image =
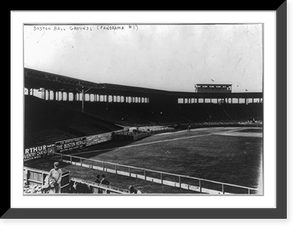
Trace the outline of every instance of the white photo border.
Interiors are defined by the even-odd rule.
[[[277,188],[277,169],[276,152],[278,148],[276,141],[276,134],[278,137],[276,118],[278,111],[276,107],[278,96],[276,82],[276,66],[276,41],[276,11],[199,11],[177,12],[167,11],[152,12],[110,11],[104,12],[93,11],[83,12],[61,11],[57,12],[22,11],[12,12],[11,25],[11,209],[38,209],[47,212],[51,209],[64,209],[63,211],[74,208],[79,209],[83,212],[90,209],[101,209],[108,218],[113,209],[118,209],[119,213],[114,212],[116,218],[125,211],[131,212],[132,217],[137,218],[141,217],[136,209],[143,210],[147,209],[160,210],[160,212],[170,213],[172,209],[181,209],[181,216],[186,209],[205,209],[207,213],[214,209],[219,209],[220,215],[224,210],[233,209],[278,209]],[[105,200],[95,201],[95,197],[85,196],[23,196],[22,182],[23,174],[23,159],[21,159],[23,152],[23,114],[24,110],[23,93],[23,25],[31,23],[51,23],[64,24],[81,23],[85,24],[94,23],[107,23],[111,24],[124,23],[132,24],[145,23],[178,23],[179,18],[181,23],[197,23],[201,24],[210,23],[264,23],[264,29],[264,154],[264,196],[152,196],[127,196],[125,201],[123,196],[105,196]]]

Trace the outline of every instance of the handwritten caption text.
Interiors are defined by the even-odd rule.
[[[136,25],[88,25],[90,26],[84,25],[78,25],[64,26],[60,26],[54,25],[56,26],[33,26],[33,31],[98,31],[103,30],[108,31],[127,30],[131,30],[138,31],[138,26]]]

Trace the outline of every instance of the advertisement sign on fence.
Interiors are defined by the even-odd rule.
[[[71,150],[81,148],[86,146],[86,137],[82,137],[78,138],[75,138],[61,141],[55,142],[56,152],[62,152]]]
[[[112,133],[110,132],[108,133],[101,134],[89,136],[86,139],[86,146],[89,146],[101,143],[112,140]]]
[[[55,144],[48,145],[44,145],[28,148],[25,149],[24,156],[24,161],[26,161],[34,159],[43,157],[43,156],[51,154],[55,152],[60,152],[69,151],[75,149],[79,149],[87,146],[91,146],[97,144],[112,140],[113,137],[112,134],[117,132],[122,133],[125,131],[121,130],[119,131],[111,132],[100,134],[85,137],[75,138],[55,142]]]
[[[33,160],[31,159],[42,158],[40,157],[50,154],[48,153],[53,153],[54,149],[54,144],[50,144],[52,145],[44,145],[28,148],[25,149],[24,154],[24,161]]]

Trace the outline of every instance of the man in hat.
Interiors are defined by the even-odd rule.
[[[46,180],[46,185],[43,186],[41,191],[43,192],[47,192],[49,189],[49,193],[59,193],[59,186],[61,182],[62,175],[62,171],[59,167],[59,162],[54,162],[54,168],[50,170],[50,171],[48,175],[45,180]]]
[[[111,183],[105,178],[107,177],[103,174],[102,173],[102,178],[100,184],[104,185],[108,185]]]
[[[97,173],[96,178],[94,181],[95,183],[100,184],[101,180],[100,179],[100,175],[98,174]],[[98,189],[94,188],[93,192],[94,190],[94,193],[102,193],[102,192],[100,188]]]
[[[141,194],[141,191],[135,188],[133,187],[135,186],[130,185],[128,189],[129,189],[129,193],[132,194]]]
[[[106,178],[107,177],[103,174],[102,173],[102,178],[100,182],[101,185],[108,185],[105,187],[109,187],[110,183]],[[103,193],[110,193],[110,191],[108,190],[103,190]]]
[[[94,182],[100,184],[101,180],[100,182],[100,175],[98,174],[97,173],[96,178]]]

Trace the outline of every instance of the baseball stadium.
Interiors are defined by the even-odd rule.
[[[24,185],[24,194],[52,194],[41,190],[48,180],[49,173],[55,162],[61,171],[61,180],[58,186],[58,194],[89,194],[93,195],[122,194],[197,194],[202,195],[263,194],[263,179],[262,175],[263,159],[263,92],[232,92],[232,83],[222,84],[195,83],[195,92],[183,92],[104,83],[97,83],[63,75],[24,67],[24,74]],[[100,177],[105,178],[109,182],[96,181]]]

